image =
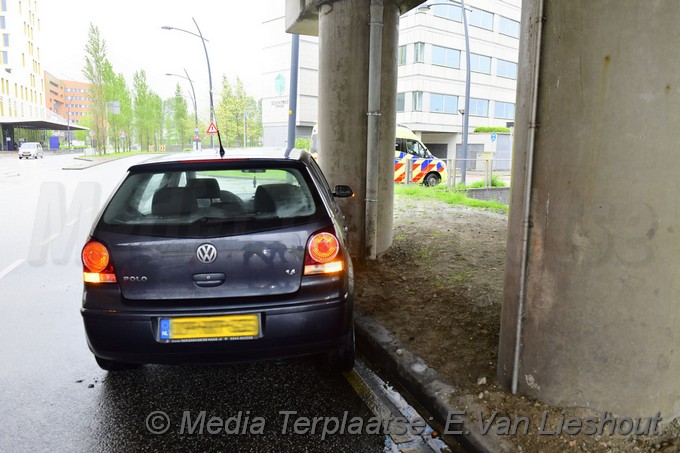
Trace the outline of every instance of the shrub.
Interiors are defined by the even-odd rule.
[[[489,133],[493,132],[502,133],[510,133],[510,129],[506,127],[478,127],[473,131],[476,133]]]

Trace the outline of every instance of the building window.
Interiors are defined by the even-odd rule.
[[[471,116],[488,117],[488,110],[489,102],[488,100],[480,99],[470,98],[469,106],[470,114]]]
[[[403,93],[397,93],[396,98],[396,111],[399,112],[404,112],[405,110],[405,93],[401,92]]]
[[[491,74],[491,58],[486,56],[474,54],[470,53],[470,59],[471,71],[488,74]]]
[[[507,18],[503,16],[499,16],[499,33],[516,38],[519,38],[520,32],[520,23],[514,20]]]
[[[503,77],[517,80],[517,63],[499,59],[497,62],[497,74],[499,77]]]
[[[6,12],[7,10],[7,2],[6,0],[2,0],[0,6],[1,4],[1,10],[2,12]]]
[[[456,113],[458,104],[458,97],[454,96],[441,94],[431,93],[430,96],[430,111],[440,113]]]
[[[414,44],[414,62],[417,63],[423,63],[424,61],[425,45],[423,42],[418,42]]]
[[[4,47],[9,47],[9,34],[3,34],[3,43]]]
[[[5,30],[6,28],[6,21],[5,16],[0,16],[0,29]]]
[[[422,106],[423,92],[413,92],[412,95],[412,110],[415,111],[422,111]]]
[[[8,52],[6,51],[2,51],[0,54],[1,56],[3,66],[8,64]]]
[[[437,65],[445,66],[458,69],[460,68],[460,50],[453,49],[432,45],[432,64]]]
[[[496,101],[495,104],[495,115],[494,113],[495,118],[510,119],[514,119],[515,115],[515,104]]]
[[[403,45],[405,46],[399,46],[398,51],[398,65],[405,65],[407,62],[407,46]]]
[[[440,4],[436,5],[432,5],[433,13],[435,16],[457,21],[462,23],[462,10],[460,6],[454,5],[443,5]]]
[[[493,30],[493,14],[489,12],[482,10],[473,8],[469,15],[469,21],[470,25],[471,25],[489,30]]]

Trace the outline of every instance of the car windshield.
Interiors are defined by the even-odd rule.
[[[101,226],[109,230],[124,232],[166,236],[209,236],[242,233],[281,227],[307,221],[317,213],[320,199],[311,188],[312,184],[299,168],[260,165],[256,166],[233,168],[176,169],[140,172],[129,175],[112,198],[102,217]]]
[[[20,147],[23,149],[37,149],[37,144],[35,143],[25,143]]]

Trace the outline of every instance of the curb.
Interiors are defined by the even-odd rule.
[[[67,167],[63,167],[62,170],[83,170],[109,162],[126,158],[133,156],[128,156],[105,158],[98,158],[94,160],[85,156],[74,156],[74,160],[80,161],[84,162],[80,165],[71,166]]]
[[[448,421],[451,431],[460,431],[464,434],[455,435],[456,440],[465,448],[475,452],[505,452],[515,451],[514,446],[499,436],[491,432],[484,434],[480,431],[479,423],[472,423],[468,414],[473,411],[484,411],[486,408],[474,403],[460,401],[466,407],[455,407],[448,401],[455,392],[455,387],[444,378],[434,369],[428,366],[422,359],[411,352],[395,337],[372,317],[357,313],[354,319],[356,338],[359,349],[374,363],[380,366],[393,376],[402,387],[415,398],[418,402],[442,427],[446,427]]]

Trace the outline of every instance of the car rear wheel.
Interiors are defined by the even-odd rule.
[[[353,325],[349,333],[348,333],[341,346],[337,349],[328,353],[328,360],[329,368],[334,372],[344,372],[352,370],[354,366],[355,356],[355,345],[354,328]]]
[[[429,173],[425,178],[423,183],[425,186],[429,186],[431,187],[435,186],[440,183],[440,178],[438,174],[434,173]]]
[[[100,368],[104,370],[112,372],[117,371],[122,371],[134,369],[139,367],[141,365],[121,362],[106,359],[99,357],[95,357],[96,361]]]

